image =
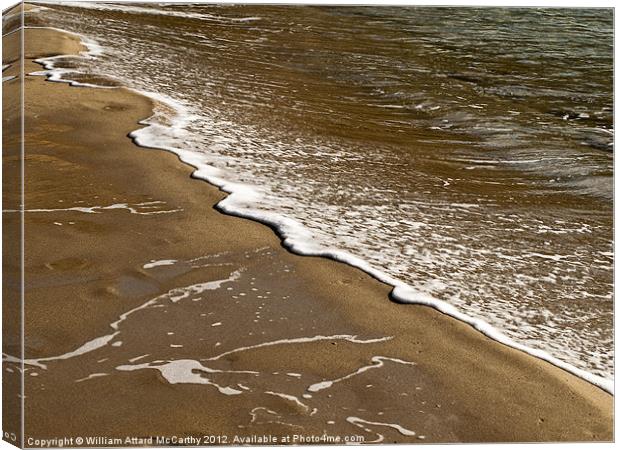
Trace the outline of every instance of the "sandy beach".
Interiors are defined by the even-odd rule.
[[[191,178],[192,169],[171,153],[136,146],[127,135],[152,113],[153,101],[124,88],[98,89],[45,81],[45,77],[25,75],[25,359],[25,438],[48,439],[64,436],[104,436],[110,438],[171,436],[214,437],[214,444],[231,444],[257,436],[272,436],[285,443],[286,436],[330,436],[357,441],[394,443],[479,442],[606,441],[613,440],[613,398],[608,393],[550,364],[493,341],[469,326],[428,307],[396,304],[389,299],[390,288],[352,267],[326,259],[293,255],[283,248],[275,233],[264,225],[220,213],[213,206],[226,195],[207,183]],[[41,70],[34,58],[77,53],[84,48],[76,37],[47,29],[26,29],[25,74]],[[9,153],[3,156],[5,178],[20,163]],[[20,215],[6,211],[3,216],[5,231],[17,225]],[[15,276],[18,268],[5,258],[4,273]],[[18,33],[4,37],[5,48],[15,45]],[[9,383],[17,382],[18,370],[4,373]],[[18,426],[9,420],[4,430]]]

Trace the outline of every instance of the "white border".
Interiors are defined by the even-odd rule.
[[[501,0],[472,0],[468,1],[456,0],[390,0],[386,1],[350,0],[329,1],[321,0],[300,1],[296,0],[272,0],[268,1],[254,0],[234,1],[228,0],[208,1],[209,3],[287,4],[296,3],[330,5],[334,4],[351,5],[389,5],[446,6],[477,6],[488,7],[492,6],[511,7],[599,7],[614,8],[616,2],[612,0],[594,0],[590,1],[576,0],[511,1]],[[510,445],[511,449],[519,450],[536,445],[540,448],[562,448],[578,450],[592,448],[608,449],[615,448],[614,444],[548,444],[490,444],[494,445]],[[617,23],[614,19],[614,113],[615,115],[615,82],[616,78],[615,63],[620,53],[618,43]],[[0,0],[0,9],[5,9],[14,5],[19,2],[8,0]],[[488,449],[490,445],[478,444],[455,444],[464,445],[472,449]],[[620,217],[614,203],[614,238],[617,223]],[[16,448],[5,442],[0,440],[0,450]],[[388,444],[382,447],[400,448],[409,447],[411,444],[393,445]],[[165,3],[183,3],[189,0],[165,0]],[[434,445],[434,448],[443,449],[448,449],[454,446],[442,445]],[[164,3],[156,0],[143,0],[139,3]],[[131,0],[113,0],[117,2],[127,3],[136,2]],[[334,448],[334,446],[310,446],[314,448]],[[619,181],[614,177],[614,194]],[[614,341],[617,342],[617,329],[614,328]],[[615,429],[617,429],[618,421],[615,416],[614,421]],[[614,114],[614,128],[617,129],[617,122]],[[614,266],[614,288],[616,280],[615,265]],[[169,450],[178,450],[178,447],[170,447]],[[3,230],[0,221],[0,237]],[[614,396],[614,407],[618,398]],[[254,448],[273,448],[259,446]],[[616,169],[614,160],[614,174]],[[0,168],[0,182],[2,180]],[[0,383],[2,377],[0,369]],[[0,274],[0,283],[3,281]],[[0,139],[2,135],[0,130]]]

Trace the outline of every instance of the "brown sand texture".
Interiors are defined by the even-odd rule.
[[[152,113],[152,101],[124,88],[98,89],[45,81],[45,77],[25,75],[25,437],[33,439],[86,436],[153,438],[158,436],[211,439],[201,444],[255,442],[263,435],[279,443],[298,443],[324,435],[343,440],[387,443],[557,441],[608,441],[612,439],[612,396],[561,369],[489,339],[469,326],[428,307],[396,304],[388,298],[390,288],[354,268],[327,259],[294,255],[285,250],[271,228],[254,222],[221,214],[213,206],[226,195],[204,182],[191,178],[192,169],[168,152],[137,147],[127,135]],[[78,38],[49,29],[26,29],[25,74],[42,69],[32,59],[59,54],[76,54],[82,49]],[[5,174],[16,169],[20,158],[8,153],[2,156]],[[4,212],[5,231],[19,223],[19,213]],[[4,260],[5,276],[16,275],[19,266]],[[18,32],[4,38],[4,47],[14,45]],[[21,374],[4,372],[8,384]],[[5,205],[17,199],[5,191]]]

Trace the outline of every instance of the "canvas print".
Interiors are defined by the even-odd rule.
[[[3,439],[21,448],[90,447],[612,441],[614,376],[613,294],[613,8],[430,7],[426,6],[75,2],[21,2],[3,12],[2,218],[3,222]]]

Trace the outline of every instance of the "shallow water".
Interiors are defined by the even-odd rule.
[[[608,378],[613,376],[613,303],[612,196],[613,192],[612,13],[610,9],[508,9],[438,8],[127,5],[66,3],[51,6],[30,16],[31,25],[48,25],[84,34],[103,46],[103,54],[84,63],[71,58],[60,65],[83,73],[67,78],[94,80],[88,73],[107,76],[137,89],[158,93],[181,104],[183,115],[160,104],[155,122],[175,127],[158,129],[161,145],[182,149],[217,170],[217,177],[251,187],[234,205],[293,219],[304,233],[300,247],[335,248],[364,259],[370,266],[492,324],[518,342],[545,351],[570,364]]]

